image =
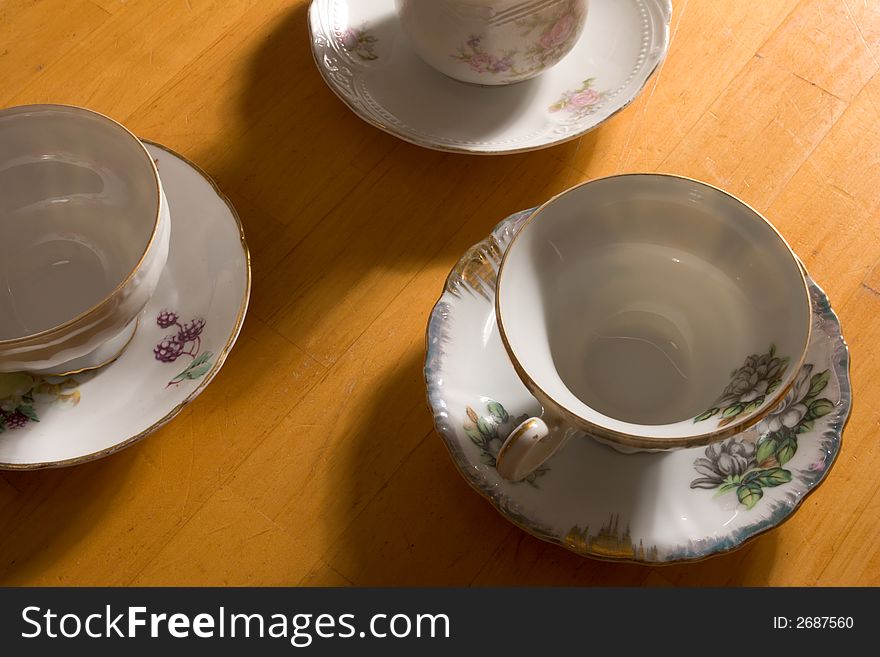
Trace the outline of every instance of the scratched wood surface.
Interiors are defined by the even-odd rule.
[[[42,102],[76,103],[111,115],[144,137],[169,145],[206,169],[236,204],[244,222],[255,262],[252,306],[238,346],[214,384],[175,421],[145,441],[106,460],[64,470],[0,474],[0,585],[110,584],[499,585],[880,585],[880,302],[880,2],[873,0],[676,0],[669,58],[638,101],[603,127],[570,144],[530,154],[488,158],[439,154],[400,142],[356,119],[326,87],[313,65],[308,43],[305,0],[1,0],[0,5],[0,106]],[[829,294],[852,350],[854,405],[841,456],[826,482],[788,523],[734,553],[693,565],[653,568],[590,561],[535,539],[506,522],[459,477],[432,426],[421,377],[426,319],[448,271],[467,247],[485,236],[498,220],[587,178],[618,172],[657,170],[690,175],[729,189],[765,213],[779,227]]]

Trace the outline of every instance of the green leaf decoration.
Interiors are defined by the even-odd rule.
[[[782,378],[777,378],[769,384],[767,389],[766,394],[771,394],[778,388],[782,381]]]
[[[708,410],[702,413],[694,418],[694,422],[698,422],[703,421],[710,418],[719,412],[720,409],[716,407]]]
[[[465,431],[466,435],[480,448],[485,448],[486,443],[482,435],[479,431],[474,428],[466,428]]]
[[[809,392],[805,398],[805,401],[815,398],[827,385],[830,378],[830,370],[826,370],[812,376],[810,382],[810,388]]]
[[[820,418],[830,413],[834,408],[834,403],[825,398],[821,398],[812,402],[809,407],[809,411],[813,419],[814,418]]]
[[[737,496],[740,502],[748,509],[752,509],[763,496],[763,492],[761,486],[754,482],[742,485],[737,490]]]
[[[714,415],[721,409],[717,408],[711,408],[707,411],[704,411],[694,418],[694,422],[702,422],[703,420],[707,420]]]
[[[791,472],[780,467],[776,467],[761,471],[760,474],[754,481],[764,487],[775,487],[790,482],[792,478]]]
[[[496,459],[491,454],[487,452],[483,452],[480,457],[481,462],[491,467],[496,467]]]
[[[760,464],[775,454],[778,446],[777,440],[769,436],[767,439],[761,442],[758,446],[756,454],[756,461]]]
[[[815,420],[811,419],[807,420],[805,419],[798,424],[796,428],[796,432],[800,434],[809,432],[813,430],[815,426]]]
[[[761,396],[745,405],[743,412],[748,413],[758,409],[764,402],[764,396]]]
[[[211,368],[211,363],[207,363],[196,368],[191,368],[186,371],[186,378],[193,380],[200,378],[209,372]]]
[[[739,486],[739,481],[728,481],[720,486],[717,494],[720,495],[725,493]]]
[[[792,459],[797,450],[797,439],[793,436],[786,436],[781,442],[776,452],[776,458],[779,464],[783,465]]]
[[[22,405],[18,406],[17,411],[26,416],[30,420],[36,422],[40,421],[36,411],[32,405]]]
[[[477,427],[479,431],[486,440],[491,440],[497,437],[497,431],[494,424],[490,423],[485,417],[479,417],[477,423]]]
[[[741,413],[746,405],[740,403],[727,407],[722,414],[722,418],[731,418],[735,417]]]
[[[191,362],[188,367],[171,380],[170,384],[175,384],[180,383],[185,380],[194,380],[202,377],[209,372],[212,366],[210,362],[214,354],[208,351],[203,353]]]
[[[488,403],[488,409],[490,413],[495,419],[498,424],[502,424],[508,421],[509,415],[500,403],[493,401]]]
[[[208,351],[209,352],[205,352],[196,358],[190,365],[188,369],[195,368],[207,363],[213,357],[213,353]]]

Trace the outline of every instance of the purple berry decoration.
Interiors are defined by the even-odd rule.
[[[179,336],[166,336],[154,349],[154,353],[156,360],[165,363],[169,363],[174,361],[180,356],[184,349],[184,342],[180,341]]]
[[[6,424],[7,428],[12,429],[22,428],[28,424],[29,418],[21,412],[15,411],[6,416]]]
[[[201,318],[197,318],[183,325],[178,334],[177,339],[184,343],[196,340],[201,334],[206,324],[205,320]]]
[[[162,310],[157,317],[157,325],[161,328],[165,329],[177,323],[180,317],[174,312],[167,310]]]

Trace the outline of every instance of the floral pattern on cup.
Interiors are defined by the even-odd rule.
[[[580,4],[574,0],[570,0],[562,4],[559,12],[548,17],[544,16],[531,16],[517,21],[517,25],[523,28],[522,37],[527,38],[531,36],[536,32],[541,32],[536,42],[526,48],[524,54],[528,62],[527,66],[529,73],[542,71],[552,66],[568,53],[571,49],[575,40],[578,36],[582,17],[582,12]]]
[[[743,413],[748,414],[762,406],[767,396],[775,391],[781,383],[789,361],[788,357],[777,357],[775,345],[771,345],[767,353],[751,355],[746,360],[744,365],[731,373],[731,381],[712,407],[694,418],[694,422],[704,421],[720,413],[719,427],[725,426]]]
[[[155,359],[163,363],[173,363],[183,356],[188,356],[192,358],[192,362],[181,372],[169,381],[166,387],[176,386],[188,380],[195,380],[204,376],[211,368],[214,354],[209,351],[201,352],[201,335],[206,325],[206,321],[202,318],[196,318],[181,324],[179,315],[173,311],[163,310],[158,314],[156,322],[159,327],[165,329],[176,327],[178,332],[166,336],[153,350]]]
[[[836,405],[831,400],[819,396],[827,386],[831,373],[827,370],[811,376],[814,365],[806,363],[799,372],[795,383],[777,407],[757,424],[757,438],[747,435],[736,436],[728,440],[710,445],[705,449],[704,456],[695,460],[694,468],[701,476],[689,483],[692,489],[717,489],[718,496],[735,490],[739,501],[747,509],[751,509],[763,498],[763,489],[786,484],[792,480],[792,472],[784,467],[794,456],[798,447],[798,436],[814,430],[816,420],[830,413]],[[822,462],[810,465],[811,470],[823,469],[826,465]]]
[[[476,73],[486,73],[499,74],[513,71],[516,49],[497,54],[490,54],[483,48],[483,36],[472,35],[453,57],[466,64]]]
[[[42,377],[18,372],[20,373],[0,373],[0,434],[9,430],[22,429],[32,422],[40,422],[38,404],[60,402],[75,406],[80,403],[79,381],[71,377],[62,378],[56,377]]]
[[[466,65],[473,71],[479,74],[504,75],[504,82],[514,82],[530,78],[551,67],[570,51],[578,35],[582,14],[579,3],[573,0],[562,3],[558,11],[549,15],[541,13],[515,21],[515,25],[521,29],[520,38],[525,40],[537,38],[521,51],[516,48],[494,53],[487,51],[484,46],[485,34],[471,35],[452,57]]]
[[[349,28],[336,34],[340,45],[346,52],[353,53],[363,61],[373,61],[378,59],[375,49],[379,40],[364,27],[359,29]]]
[[[486,414],[480,415],[472,407],[468,406],[466,412],[469,421],[463,425],[463,429],[472,442],[480,449],[480,461],[486,465],[495,468],[497,455],[504,441],[512,430],[529,418],[525,414],[517,418],[511,418],[503,406],[495,400],[483,400],[486,405]],[[548,467],[542,465],[523,480],[533,487],[537,487],[536,480],[550,471]]]
[[[593,87],[596,79],[588,78],[576,89],[567,91],[552,105],[548,108],[551,113],[564,112],[570,120],[578,121],[594,113],[607,96],[607,92],[597,92]]]

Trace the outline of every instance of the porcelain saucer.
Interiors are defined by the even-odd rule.
[[[634,101],[665,57],[669,44],[670,0],[590,0],[585,31],[572,51],[552,69],[529,81],[501,87],[473,85],[455,81],[423,63],[400,30],[393,0],[313,0],[308,13],[312,48],[316,65],[329,86],[360,118],[408,142],[443,151],[488,154],[523,152],[551,146],[577,137],[599,125]]]
[[[173,218],[169,259],[153,297],[140,316],[138,330],[118,360],[93,373],[58,378],[21,374],[0,374],[0,469],[35,469],[78,464],[106,456],[135,443],[168,422],[205,389],[223,365],[240,332],[248,304],[251,282],[250,258],[240,222],[234,208],[206,174],[180,156],[159,145],[145,142],[159,169]]]
[[[842,431],[851,407],[848,349],[825,293],[809,278],[813,314],[813,333],[807,359],[793,388],[775,410],[756,427],[708,447],[658,453],[623,454],[584,436],[576,437],[527,480],[515,484],[502,479],[495,470],[495,455],[508,432],[524,419],[541,411],[517,376],[502,345],[495,320],[494,291],[497,270],[506,247],[531,210],[508,217],[496,227],[491,236],[470,249],[451,272],[443,294],[433,310],[428,327],[425,373],[429,402],[437,428],[462,476],[508,519],[533,535],[590,557],[651,563],[697,560],[734,549],[792,516],[806,495],[822,483],[840,451]]]

